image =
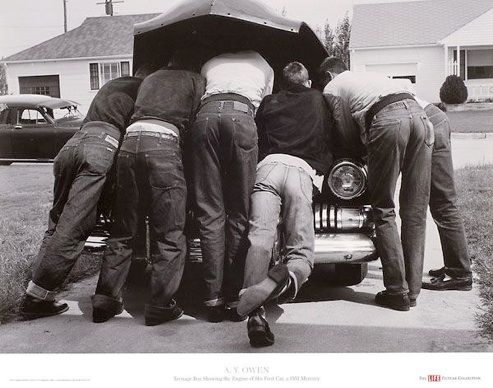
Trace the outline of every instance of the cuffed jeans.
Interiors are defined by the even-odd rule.
[[[53,299],[53,291],[63,283],[82,251],[86,240],[96,223],[98,214],[97,209],[99,200],[109,172],[113,163],[120,137],[120,131],[111,125],[103,122],[89,122],[82,127],[62,148],[54,161],[54,195],[53,206],[49,213],[49,223],[46,231],[34,266],[33,277],[27,289],[28,294],[41,299]]]
[[[457,198],[455,186],[451,151],[450,132],[450,124],[446,114],[434,105],[428,105],[424,110],[434,127],[435,141],[432,157],[430,204],[430,210],[439,232],[446,272],[450,277],[458,277],[471,276],[470,258],[467,249],[467,244],[463,222],[456,205]]]
[[[103,295],[110,298],[93,298],[94,307],[102,309],[111,308],[111,298],[113,302],[121,300],[122,291],[131,263],[139,222],[144,216],[149,215],[152,272],[151,277],[151,306],[166,307],[177,290],[183,274],[186,252],[186,239],[184,233],[186,205],[186,187],[183,170],[180,145],[178,139],[170,135],[155,133],[155,136],[141,132],[132,136],[126,135],[117,159],[117,188],[115,220],[104,256],[95,295]]]
[[[433,130],[423,109],[412,99],[392,103],[385,107],[375,116],[369,129],[368,158],[368,184],[371,203],[374,209],[378,250],[382,262],[384,285],[390,294],[407,294],[414,299],[420,292],[422,280],[427,206],[429,201],[431,168],[431,156],[433,144]],[[399,199],[402,224],[400,239],[395,219],[394,195],[398,176],[402,172],[402,179]]]
[[[234,109],[233,101],[213,101],[205,104],[201,107],[191,131],[192,157],[192,174],[194,197],[196,205],[196,213],[199,224],[205,285],[205,305],[212,306],[224,304],[224,299],[233,306],[238,299],[238,293],[242,287],[247,234],[250,195],[253,187],[258,154],[256,125],[251,113]]]
[[[250,244],[245,264],[245,276],[243,288],[248,288],[266,279],[268,272],[278,228],[279,221],[281,221],[281,231],[284,237],[285,248],[284,255],[284,262],[296,278],[297,286],[296,292],[306,280],[310,274],[314,264],[314,246],[315,236],[313,220],[312,199],[312,181],[309,175],[303,169],[278,162],[261,164],[257,172],[256,180],[251,198],[251,208],[248,238]]]

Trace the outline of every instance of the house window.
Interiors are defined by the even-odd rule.
[[[111,80],[123,76],[130,75],[130,65],[128,61],[121,62],[113,62],[91,63],[89,64],[90,78],[90,84],[91,90],[97,90],[106,83]]]
[[[484,79],[493,78],[493,49],[487,50],[468,50],[467,61],[467,79]]]
[[[400,75],[398,76],[392,76],[393,79],[406,79],[410,80],[412,84],[416,84],[416,76],[414,75]]]

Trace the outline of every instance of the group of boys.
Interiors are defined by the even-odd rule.
[[[434,106],[420,101],[395,81],[375,74],[350,72],[339,58],[328,58],[321,64],[318,76],[324,93],[312,87],[307,69],[299,62],[288,63],[282,71],[281,90],[272,95],[274,72],[266,60],[254,50],[220,54],[204,60],[199,73],[193,70],[190,50],[176,51],[166,67],[156,71],[145,65],[137,70],[135,77],[122,77],[105,84],[94,98],[81,129],[64,146],[54,161],[54,201],[46,231],[20,311],[26,320],[59,314],[69,309],[67,304],[56,302],[54,296],[78,258],[98,216],[98,202],[116,160],[116,187],[114,221],[103,260],[93,303],[93,322],[104,322],[124,311],[122,293],[132,260],[139,223],[148,216],[150,229],[151,295],[145,307],[145,324],[152,326],[179,318],[184,313],[174,299],[183,275],[187,245],[184,233],[188,188],[191,192],[200,234],[205,290],[204,301],[209,322],[248,320],[247,328],[251,346],[267,346],[275,343],[262,306],[272,300],[292,300],[313,269],[314,254],[312,191],[332,164],[334,147],[364,153],[368,162],[368,190],[374,211],[378,251],[382,262],[385,290],[375,295],[377,304],[405,312],[415,305],[422,283],[426,213],[428,204],[438,226],[446,265],[429,273],[434,277],[423,288],[469,290],[473,284],[462,222],[457,212],[450,151],[450,129],[445,115]],[[280,218],[285,238],[286,259],[270,268],[271,254]],[[401,238],[395,222],[394,194],[399,173],[403,175],[400,194]],[[192,167],[188,186],[183,169],[182,150],[185,143]]]

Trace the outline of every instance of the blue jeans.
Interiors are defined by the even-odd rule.
[[[99,200],[115,157],[121,133],[112,125],[102,122],[89,122],[82,127],[63,147],[55,158],[53,167],[55,177],[53,206],[49,213],[49,224],[44,236],[34,267],[32,282],[42,291],[53,291],[63,283],[82,251],[86,240],[97,222]],[[36,289],[31,283],[27,293],[33,294],[32,290]]]
[[[412,99],[391,103],[376,114],[369,129],[368,158],[368,185],[371,203],[374,209],[377,239],[377,246],[382,263],[384,284],[390,294],[407,294],[414,299],[420,293],[422,278],[425,242],[426,212],[429,201],[431,169],[431,156],[433,144],[433,130],[423,109]],[[402,180],[399,200],[402,225],[400,238],[395,219],[394,195],[398,178],[402,172]]]
[[[170,135],[153,136],[135,132],[134,136],[126,135],[117,158],[117,188],[115,212],[115,220],[104,256],[95,294],[109,297],[93,299],[101,304],[93,306],[104,310],[119,300],[131,263],[139,223],[145,216],[149,216],[151,251],[151,306],[166,307],[178,288],[183,274],[186,252],[186,239],[184,233],[187,194],[179,141]]]
[[[309,175],[301,168],[287,165],[279,162],[262,164],[257,173],[254,188],[251,198],[251,208],[248,238],[250,245],[245,264],[245,275],[243,288],[247,288],[264,280],[267,276],[277,233],[277,228],[280,220],[285,244],[284,257],[288,270],[295,275],[297,282],[297,290],[305,282],[312,270],[314,261],[314,247],[315,235],[313,222],[312,199],[312,181]]]
[[[227,303],[232,306],[237,302],[243,279],[245,254],[247,243],[247,232],[250,196],[254,182],[258,151],[257,142],[257,131],[252,111],[246,112],[236,109],[233,100],[208,102],[201,107],[190,133],[191,141],[193,193],[196,205],[195,209],[199,225],[203,262],[203,269],[205,284],[205,306],[215,306]]]
[[[439,232],[446,272],[451,277],[471,276],[470,260],[467,248],[464,226],[456,205],[457,198],[454,179],[454,175],[451,152],[450,131],[450,124],[446,114],[434,105],[429,105],[424,110],[434,127],[435,135],[435,143],[432,156],[431,187],[430,198],[430,210]]]

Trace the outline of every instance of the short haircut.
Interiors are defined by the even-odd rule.
[[[308,71],[302,63],[298,62],[292,62],[284,67],[283,72],[283,82],[285,85],[287,87],[295,85],[302,85],[309,80],[309,76]]]
[[[338,74],[348,70],[347,66],[346,65],[342,59],[335,57],[327,57],[322,63],[319,67],[319,74],[322,75],[326,72],[328,71],[333,72]]]

